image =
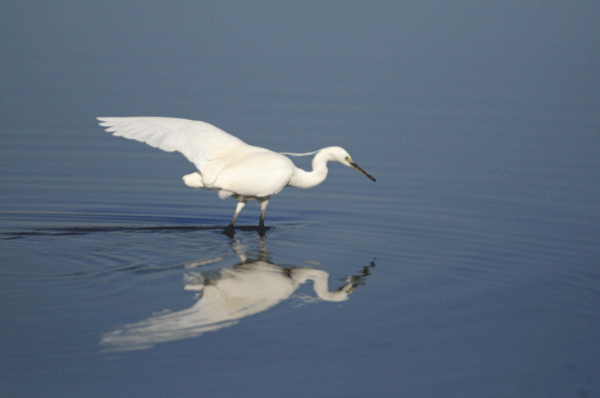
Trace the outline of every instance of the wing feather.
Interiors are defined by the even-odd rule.
[[[160,117],[98,117],[101,126],[114,135],[146,143],[151,146],[169,152],[177,151],[181,153],[189,160],[202,172],[206,164],[212,160],[226,156],[232,151],[238,150],[242,147],[247,146],[243,141],[206,122],[178,118]]]

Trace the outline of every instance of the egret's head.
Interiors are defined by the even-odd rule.
[[[330,147],[329,149],[333,160],[346,166],[354,169],[358,171],[373,181],[377,180],[355,163],[353,162],[351,157],[348,152],[344,149],[340,147]]]

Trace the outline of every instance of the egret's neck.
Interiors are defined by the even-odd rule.
[[[296,167],[288,185],[289,186],[300,188],[310,188],[320,184],[326,179],[328,171],[327,162],[331,159],[329,154],[324,151],[319,151],[312,160],[312,171],[308,172]]]

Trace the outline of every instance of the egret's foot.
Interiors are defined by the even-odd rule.
[[[231,224],[224,229],[223,233],[230,238],[233,238],[235,233],[234,226],[235,225]]]

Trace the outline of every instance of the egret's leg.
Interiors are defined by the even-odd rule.
[[[247,202],[239,201],[237,204],[235,212],[232,220],[229,226],[229,227],[233,227],[234,224],[239,214],[245,205],[246,203]]]
[[[266,211],[267,206],[269,201],[269,199],[267,199],[262,201],[261,202],[261,215],[259,225],[259,227],[264,227],[264,222]]]

